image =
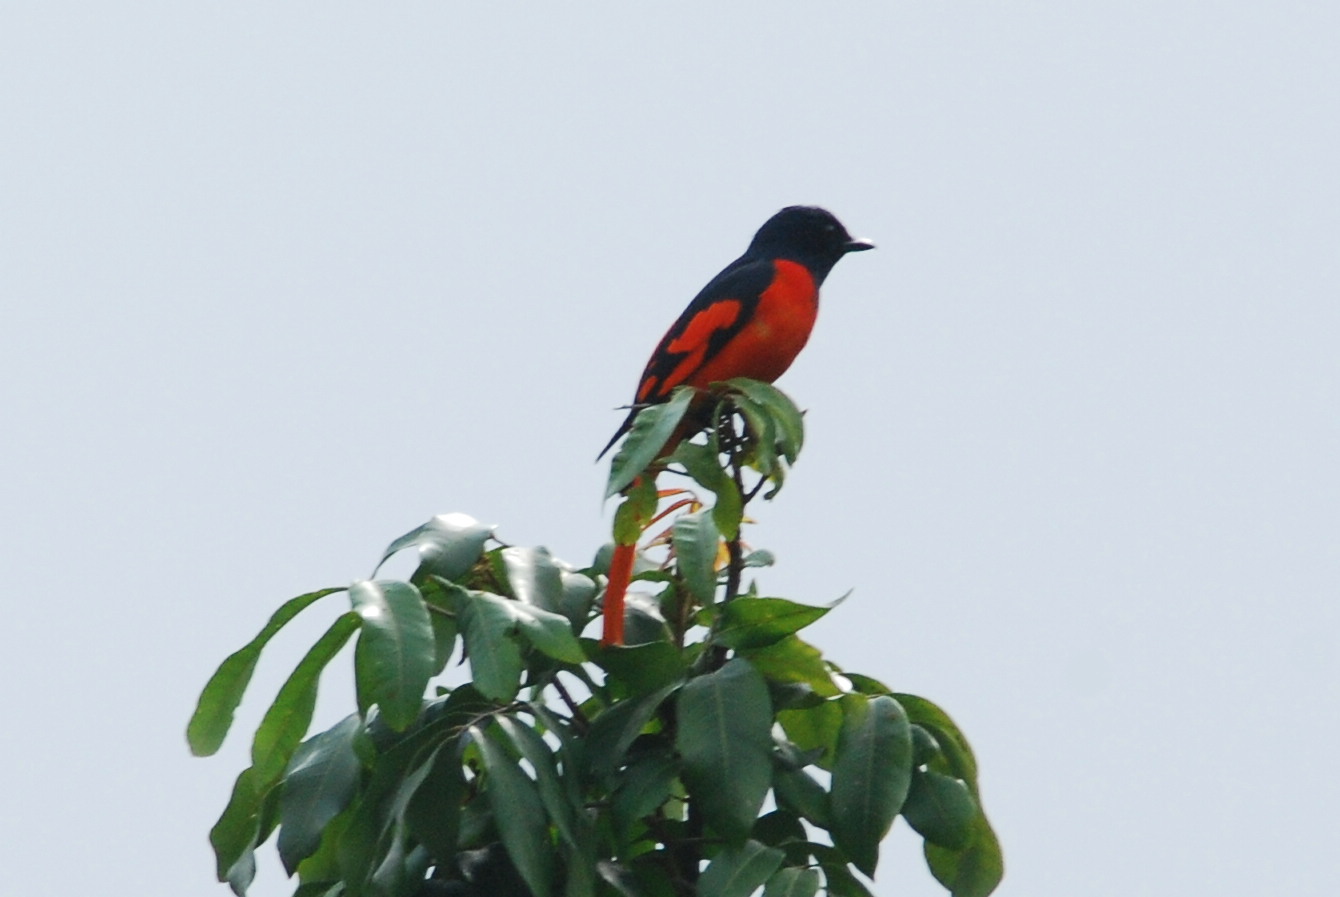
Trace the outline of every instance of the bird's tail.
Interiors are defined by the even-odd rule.
[[[611,560],[603,607],[603,632],[601,642],[602,646],[624,645],[625,599],[626,591],[631,579],[637,545],[616,543]]]

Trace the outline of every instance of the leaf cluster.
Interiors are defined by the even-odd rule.
[[[739,536],[745,506],[768,485],[775,496],[803,441],[802,417],[790,400],[769,385],[737,380],[707,400],[686,392],[641,413],[611,469],[610,495],[624,493],[623,523],[637,536],[657,515],[656,473],[678,471],[715,498],[710,508],[693,496],[661,537],[664,559],[644,556],[636,578],[643,593],[629,595],[628,647],[602,647],[584,632],[598,615],[608,551],[582,569],[563,563],[541,548],[506,546],[491,528],[459,513],[439,516],[392,542],[381,558],[414,549],[419,566],[406,581],[375,578],[299,596],[283,604],[253,640],[225,660],[206,686],[186,732],[193,753],[207,756],[220,748],[264,646],[291,618],[324,598],[342,593],[349,601],[285,681],[253,736],[251,757],[211,835],[219,878],[244,895],[255,875],[255,851],[275,833],[283,867],[298,878],[297,897],[484,897],[746,897],[761,888],[765,897],[864,897],[878,864],[880,843],[899,814],[924,841],[928,867],[955,897],[985,897],[1002,877],[1001,852],[981,807],[976,761],[959,727],[930,700],[894,692],[873,678],[843,671],[799,634],[831,610],[742,589],[744,570],[772,562],[765,552],[747,552]],[[321,671],[354,636],[356,711],[325,731],[308,736]],[[435,683],[455,657],[468,666],[469,682],[452,688]],[[688,417],[703,414],[705,439],[672,442]]]

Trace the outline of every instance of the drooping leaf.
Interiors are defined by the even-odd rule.
[[[322,597],[346,590],[341,587],[323,589],[301,595],[287,601],[276,611],[258,634],[246,645],[226,658],[205,686],[187,729],[187,737],[192,753],[198,756],[209,756],[218,751],[230,727],[236,710],[244,694],[262,650],[271,638],[301,611]]]
[[[607,498],[620,493],[638,477],[659,455],[687,412],[696,392],[692,387],[677,387],[667,402],[642,409],[634,420],[631,430],[614,457],[605,494]]]
[[[278,851],[286,871],[292,876],[300,862],[317,851],[325,826],[347,806],[355,791],[361,774],[361,764],[353,748],[353,739],[362,722],[356,714],[348,717],[330,729],[303,742],[296,751],[285,775],[280,805],[281,823],[278,841]]]
[[[583,807],[574,805],[569,801],[551,748],[536,731],[514,717],[506,715],[499,715],[494,718],[494,722],[500,732],[505,735],[517,752],[530,764],[536,775],[536,784],[540,799],[550,820],[554,823],[561,837],[574,847],[578,845],[577,816],[583,812]]]
[[[484,696],[500,701],[510,701],[518,694],[523,666],[522,654],[515,635],[517,627],[516,618],[505,605],[506,599],[499,598],[495,601],[477,600],[482,593],[472,593],[472,599],[464,605],[462,611],[463,635],[473,675],[473,684]]]
[[[508,855],[532,892],[538,897],[548,897],[552,894],[555,857],[547,832],[547,815],[535,783],[525,775],[498,741],[493,728],[474,726],[469,729],[470,737],[478,747],[488,777],[485,790]]]
[[[477,608],[487,606],[490,614],[509,620],[516,630],[539,651],[555,659],[568,663],[583,663],[586,658],[567,618],[561,615],[524,602],[512,600],[485,592],[471,592],[471,599]]]
[[[737,657],[715,672],[690,680],[682,689],[677,700],[677,721],[676,745],[684,762],[684,782],[708,823],[730,842],[743,843],[753,825],[771,783],[772,725],[773,713],[765,681],[749,662]]]
[[[998,841],[985,816],[978,813],[971,839],[965,847],[956,851],[927,842],[924,848],[927,864],[935,878],[950,891],[951,897],[988,897],[998,885],[1004,874],[1003,859]]]
[[[828,830],[832,826],[828,793],[820,783],[803,770],[789,770],[778,767],[774,770],[773,787],[778,806],[790,810],[818,827]]]
[[[971,839],[979,809],[962,780],[931,771],[914,771],[908,794],[901,811],[910,826],[927,841],[952,850],[962,850]]]
[[[768,847],[754,840],[746,840],[738,846],[726,846],[717,853],[703,871],[698,882],[697,891],[699,897],[748,897],[777,871],[785,857],[783,851]]]
[[[831,787],[832,833],[834,842],[863,873],[873,876],[878,860],[879,844],[891,826],[907,795],[911,777],[912,743],[907,716],[897,702],[887,696],[870,697],[852,694],[839,699],[843,714],[843,723],[838,740]]]
[[[631,831],[635,822],[659,809],[670,798],[673,786],[680,773],[680,760],[663,744],[659,749],[643,751],[632,757],[626,770],[621,774],[619,783],[612,796],[611,807],[614,830],[620,837]]]
[[[841,851],[829,846],[811,843],[810,848],[824,874],[826,897],[874,897],[864,884],[851,870],[848,864],[848,859]]]
[[[728,647],[738,650],[768,646],[822,618],[831,608],[805,605],[779,598],[764,598],[740,597],[722,606],[722,623],[716,633],[716,639]]]
[[[427,522],[393,541],[387,548],[377,566],[377,570],[392,556],[404,548],[416,546],[419,554],[421,571],[437,575],[449,580],[454,580],[466,573],[482,555],[484,546],[496,527],[484,524],[463,513],[450,513],[436,516]]]
[[[238,776],[228,803],[220,817],[210,831],[209,839],[215,853],[218,881],[234,883],[245,878],[242,893],[254,874],[254,859],[252,855],[258,841],[261,809],[268,789],[276,786],[275,782],[265,783],[260,781],[252,768],[248,768]]]
[[[575,632],[579,632],[584,626],[591,611],[597,589],[596,582],[590,577],[581,573],[562,571],[561,580],[563,589],[559,611],[569,620]]]
[[[517,600],[556,614],[563,613],[563,597],[564,591],[562,571],[546,548],[507,547],[503,549],[501,554],[509,585]]]
[[[462,801],[466,793],[466,783],[461,759],[454,743],[448,743],[438,750],[427,775],[412,796],[406,806],[405,817],[409,832],[437,861],[445,863],[453,861],[458,845]]]
[[[713,604],[717,585],[716,561],[720,544],[720,535],[709,511],[680,516],[673,526],[673,540],[678,570],[694,598],[704,604]]]
[[[395,730],[403,730],[418,716],[424,692],[436,666],[437,648],[427,608],[418,590],[411,583],[395,581],[361,581],[350,587],[352,606],[364,621],[355,654],[356,681],[362,706],[378,705],[385,721]]]
[[[892,696],[906,711],[910,721],[922,727],[935,738],[942,756],[932,763],[937,770],[964,780],[973,796],[978,799],[977,765],[974,755],[966,738],[948,714],[932,702],[919,696],[898,693]]]
[[[623,500],[616,510],[613,523],[613,535],[616,543],[620,545],[632,545],[636,543],[656,513],[659,501],[655,480],[649,477],[643,477],[625,489]]]
[[[314,709],[320,675],[323,669],[363,622],[358,614],[351,611],[342,614],[309,650],[283,685],[274,701],[265,714],[255,734],[252,747],[252,766],[259,783],[275,782],[281,776],[308,729]]]
[[[763,406],[744,395],[735,395],[731,400],[735,408],[744,418],[747,423],[751,450],[750,459],[754,468],[765,477],[770,477],[780,469],[777,456],[777,442],[775,426],[771,416]]]
[[[763,893],[763,897],[815,897],[821,884],[820,876],[818,870],[807,868],[785,867],[780,869],[769,878]]]

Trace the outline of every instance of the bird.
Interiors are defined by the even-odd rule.
[[[628,432],[641,408],[667,401],[675,388],[686,385],[705,391],[711,384],[741,377],[772,383],[788,369],[808,341],[817,317],[820,287],[837,262],[848,253],[875,248],[871,241],[853,238],[836,217],[821,207],[797,205],[781,209],[760,227],[744,252],[707,283],[663,336],[649,358],[636,388],[631,410],[597,458],[602,457]],[[624,598],[631,574],[636,545],[616,542],[604,602],[604,645],[623,644]]]

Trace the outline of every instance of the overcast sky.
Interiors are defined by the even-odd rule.
[[[984,798],[1006,853],[1005,897],[1316,894],[1340,891],[1333,760],[1340,733],[1340,350],[1340,5],[1296,2],[603,4],[512,11],[476,4],[10,3],[0,14],[0,479],[8,636],[0,665],[9,726],[0,755],[0,854],[6,895],[220,895],[206,839],[273,691],[339,605],[316,606],[272,646],[221,756],[190,759],[182,733],[200,686],[287,596],[366,575],[386,542],[438,512],[461,511],[500,525],[501,536],[584,564],[609,533],[597,452],[618,423],[648,352],[681,308],[779,206],[822,203],[879,250],[843,260],[828,281],[815,337],[781,385],[808,411],[809,443],[786,488],[749,536],[780,559],[760,580],[764,592],[816,603],[856,590],[812,635],[839,664],[941,702],[967,731],[980,757]],[[901,823],[880,866],[878,897],[939,895]],[[325,678],[318,725],[340,718],[351,701],[347,658]],[[293,889],[268,859],[253,894],[275,897]]]

